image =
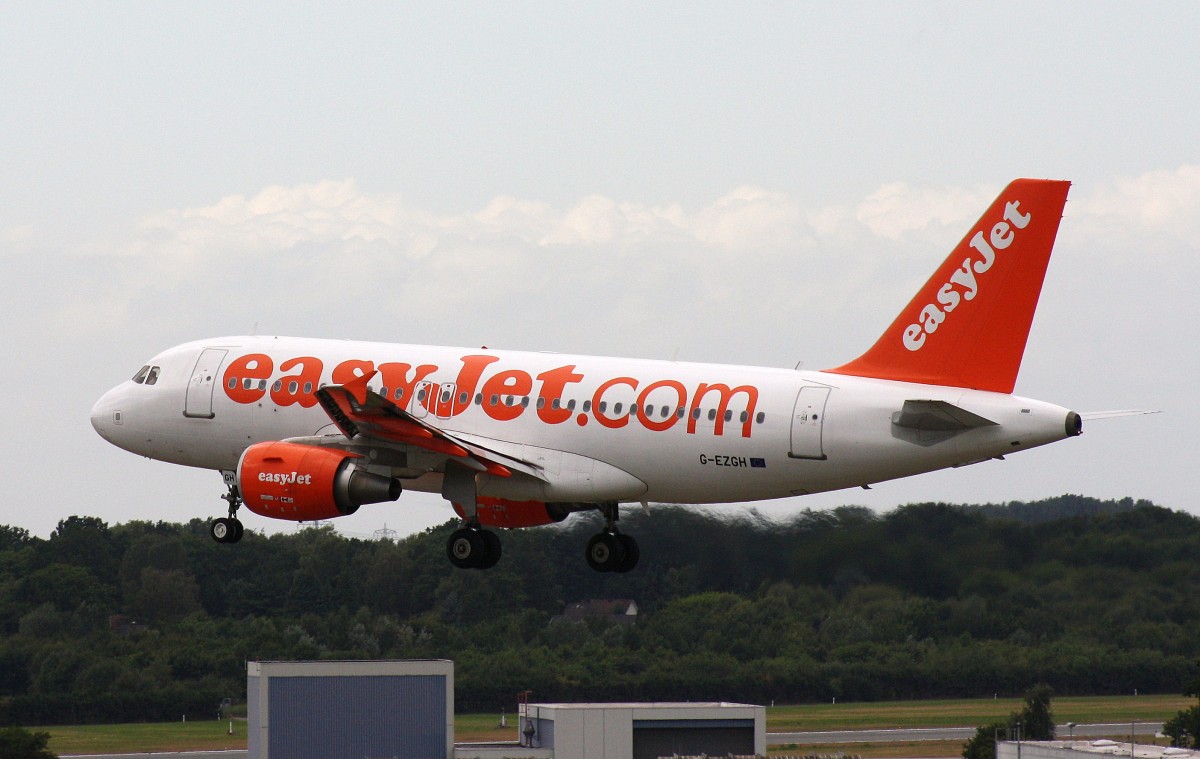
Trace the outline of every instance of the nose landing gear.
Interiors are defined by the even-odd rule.
[[[242,499],[235,480],[230,473],[224,473],[229,492],[220,497],[229,503],[228,517],[214,519],[210,524],[210,535],[217,543],[237,543],[242,538],[244,531],[243,524],[236,518],[237,510],[242,504]]]

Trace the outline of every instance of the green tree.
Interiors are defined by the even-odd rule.
[[[1164,724],[1163,733],[1171,737],[1172,746],[1187,748],[1195,748],[1200,747],[1200,704],[1181,711]],[[1200,701],[1200,675],[1185,684],[1183,695],[1196,697]],[[1200,659],[1196,662],[1200,666]]]
[[[1181,711],[1164,723],[1163,733],[1171,738],[1171,746],[1190,748],[1200,747],[1200,706],[1194,706]]]
[[[975,735],[964,744],[962,755],[964,759],[995,759],[996,754],[995,747],[995,741],[998,734],[1003,738],[1007,731],[1008,723],[1000,721],[978,727]]]
[[[1053,692],[1049,685],[1043,683],[1034,686],[1027,691],[1024,698],[1024,706],[1020,711],[1012,713],[1006,721],[996,722],[978,727],[975,735],[964,744],[962,755],[965,759],[995,759],[995,741],[998,734],[1002,740],[1018,735],[1025,740],[1052,740],[1055,732],[1055,724],[1053,720],[1050,704]]]
[[[57,759],[57,755],[50,751],[47,747],[50,736],[48,732],[34,732],[18,727],[0,728],[0,757],[7,759]]]
[[[1028,690],[1025,695],[1025,705],[1021,711],[1010,717],[1010,723],[1020,723],[1022,739],[1031,740],[1053,740],[1055,736],[1055,725],[1050,705],[1053,691],[1049,685],[1041,683]]]

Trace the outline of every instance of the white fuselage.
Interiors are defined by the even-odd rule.
[[[993,458],[1070,437],[1072,414],[1064,408],[1007,394],[795,370],[538,353],[276,337],[231,337],[184,344],[152,358],[154,383],[127,381],[108,392],[94,407],[91,421],[103,437],[122,448],[158,460],[223,471],[234,471],[245,448],[258,442],[340,434],[312,395],[321,385],[335,385],[377,370],[369,385],[408,412],[461,439],[544,468],[546,478],[480,476],[479,495],[550,501],[634,501],[721,503],[770,499],[858,486]],[[899,426],[894,420],[907,401],[943,401],[994,423],[950,432]],[[410,451],[402,461],[382,454],[374,465],[404,479],[406,488],[438,492],[442,476],[423,464],[421,451]]]

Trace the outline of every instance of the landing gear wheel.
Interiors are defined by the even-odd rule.
[[[624,551],[624,560],[613,570],[620,573],[625,573],[631,571],[638,563],[640,556],[640,550],[637,541],[631,536],[624,534],[618,534],[618,538]]]
[[[622,544],[621,536],[612,532],[601,532],[592,537],[588,542],[585,553],[585,557],[588,564],[593,570],[600,572],[618,571],[625,560],[625,548]]]
[[[448,559],[457,568],[473,568],[481,565],[483,560],[488,556],[486,539],[479,529],[461,528],[451,534],[446,547]]]
[[[216,518],[210,525],[210,535],[217,543],[235,543],[239,541],[243,535],[244,529],[240,521],[235,518]]]
[[[494,532],[487,530],[481,530],[480,533],[484,539],[486,551],[481,557],[481,562],[475,566],[480,569],[489,569],[495,566],[502,556],[502,544],[498,535]]]

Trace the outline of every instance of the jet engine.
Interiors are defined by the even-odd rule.
[[[352,514],[363,504],[397,500],[402,490],[399,480],[367,471],[358,462],[361,456],[343,450],[282,442],[266,442],[253,445],[244,451],[238,465],[237,478],[241,494],[246,507],[256,514],[273,518],[300,521],[312,521]]]

